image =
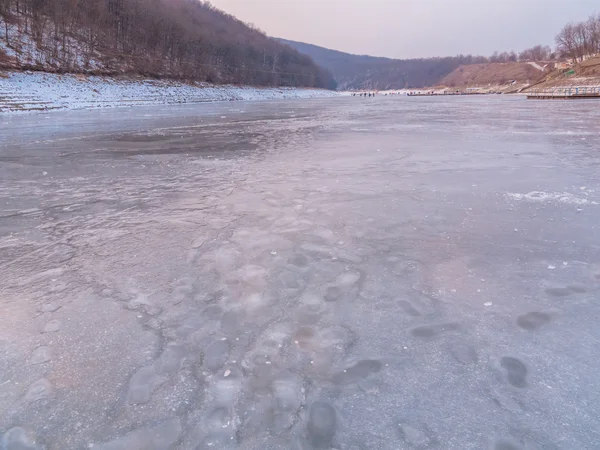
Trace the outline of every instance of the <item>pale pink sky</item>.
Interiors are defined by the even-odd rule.
[[[600,12],[600,3],[593,0],[348,0],[211,0],[212,4],[246,22],[252,23],[272,36],[296,40],[354,53],[403,58],[453,55],[461,53],[490,54],[495,50],[521,50],[539,43],[554,45],[554,37],[566,22],[585,20],[591,13]]]

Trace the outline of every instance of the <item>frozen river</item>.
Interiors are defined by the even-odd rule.
[[[496,97],[335,99],[178,106],[55,113],[0,117],[0,448],[62,450],[339,449],[582,450],[600,448],[600,110],[595,103],[528,102],[521,97]]]

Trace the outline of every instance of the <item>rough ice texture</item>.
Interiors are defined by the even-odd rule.
[[[39,72],[10,72],[0,77],[0,113],[11,113],[46,110],[104,108],[108,107],[190,103],[224,101],[317,98],[337,96],[337,92],[315,89],[280,87],[269,88],[244,86],[218,85],[203,83],[193,83],[189,84],[168,80],[134,79],[76,75],[63,75]]]
[[[508,193],[507,197],[512,200],[523,201],[547,203],[561,203],[579,205],[594,204],[598,203],[583,197],[579,197],[567,192],[553,192],[533,191],[525,194],[517,193]],[[584,193],[588,195],[588,192]]]
[[[133,110],[76,111],[1,117],[0,126],[0,448],[39,450],[326,450],[401,450],[597,449],[600,386],[598,348],[600,341],[600,227],[599,186],[600,110],[594,102],[581,102],[566,114],[564,102],[533,102],[511,97],[380,98],[353,98],[139,107]],[[541,191],[589,200],[584,206],[542,197]]]

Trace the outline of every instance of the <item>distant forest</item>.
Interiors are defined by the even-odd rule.
[[[281,43],[288,45],[309,56],[318,64],[330,71],[338,83],[339,89],[376,89],[380,90],[405,88],[410,89],[437,85],[445,77],[460,67],[466,65],[493,63],[530,62],[550,60],[557,57],[550,47],[538,45],[523,51],[518,54],[514,52],[496,52],[490,57],[483,56],[461,55],[450,57],[425,58],[417,59],[394,59],[350,54],[303,43],[279,39]]]
[[[445,76],[460,66],[466,64],[474,64],[488,62],[488,58],[480,56],[462,56],[439,58],[411,59],[402,60],[362,55],[355,55],[328,49],[309,44],[280,39],[280,42],[288,45],[312,57],[315,62],[330,71],[338,83],[339,88],[343,90],[360,89],[378,89],[417,88],[434,85]]]
[[[492,63],[548,62],[560,59],[580,61],[590,55],[600,53],[600,14],[591,16],[587,21],[566,25],[556,37],[556,48],[538,45],[520,52],[496,52],[490,56],[461,55],[446,57],[403,60],[350,54],[303,43],[268,37],[261,31],[215,8],[208,2],[197,0],[0,0],[0,68],[111,75],[123,74],[206,82],[272,86],[299,86],[335,89],[382,89],[419,88],[435,85],[461,66]]]
[[[268,37],[262,32],[215,8],[208,3],[195,0],[0,0],[0,66],[61,72],[77,72],[101,74],[136,74],[207,82],[278,86],[302,86],[335,89],[336,83],[329,73],[315,64],[309,57]]]
[[[281,39],[277,39],[282,43],[286,44],[311,57],[315,62],[331,72],[338,83],[339,88],[344,90],[361,89],[378,89],[421,88],[438,84],[442,79],[463,65],[494,63],[508,63],[549,62],[561,59],[570,59],[580,61],[589,55],[600,54],[600,14],[592,16],[585,22],[567,24],[556,37],[556,49],[549,46],[537,45],[519,52],[495,52],[490,56],[459,55],[452,57],[425,58],[419,59],[396,59],[350,54],[309,44]]]

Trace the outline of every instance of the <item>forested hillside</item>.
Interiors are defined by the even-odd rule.
[[[427,87],[444,84],[454,87],[464,87],[474,84],[496,84],[513,80],[535,82],[544,76],[544,71],[535,70],[537,66],[545,66],[550,62],[568,59],[576,62],[600,53],[600,14],[593,14],[585,21],[567,24],[556,36],[556,49],[544,45],[536,45],[517,53],[513,51],[494,52],[490,57],[466,55],[447,57],[402,60],[350,54],[300,42],[278,39],[282,43],[286,44],[309,56],[318,64],[331,72],[338,83],[339,88],[352,90],[371,89],[377,90]],[[538,62],[542,64],[525,64]]]
[[[350,54],[303,43],[279,39],[280,42],[286,44],[311,57],[316,63],[330,71],[338,83],[340,89],[387,89],[418,88],[435,85],[445,76],[455,70],[461,65],[487,62],[488,58],[483,57],[465,56],[402,60]]]
[[[316,65],[309,57],[268,37],[263,33],[206,3],[195,0],[0,0],[0,67],[65,72],[104,74],[131,74],[220,83],[318,87],[335,88],[335,83],[330,74]]]

